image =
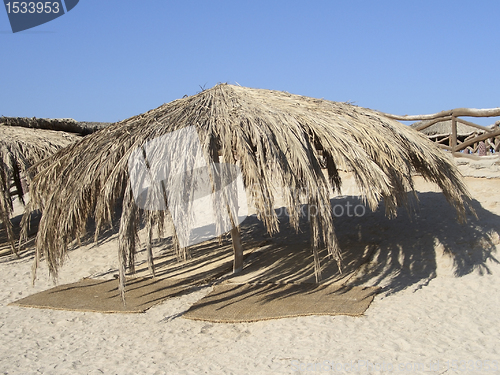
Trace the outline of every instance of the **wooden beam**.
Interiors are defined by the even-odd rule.
[[[241,235],[239,231],[238,227],[233,227],[231,230],[231,236],[232,240],[234,257],[233,268],[233,274],[240,273],[243,268],[243,249],[241,243]]]
[[[230,217],[232,228],[230,232],[232,241],[234,259],[233,260],[233,274],[239,273],[243,268],[243,248],[241,242],[241,235],[239,231],[239,227],[237,224],[237,217],[234,217],[231,211],[229,204],[226,205],[226,206],[229,217]]]
[[[453,151],[459,151],[477,142],[479,142],[486,139],[495,137],[500,136],[500,129],[498,129],[497,131],[484,133],[470,140],[463,143],[458,147]]]
[[[452,150],[451,147],[441,144],[437,144],[437,146],[443,149],[450,151]]]
[[[468,140],[472,139],[477,136],[477,133],[473,133],[466,137],[464,141],[468,141]]]
[[[450,146],[453,153],[457,147],[457,124],[456,117],[454,116],[452,116],[451,123],[451,134],[449,147]]]
[[[438,143],[442,143],[449,140],[449,136],[447,136],[438,141],[434,141]]]
[[[152,249],[153,227],[151,221],[148,221],[146,235],[146,250],[148,269],[152,276],[155,277],[155,269],[153,253]]]
[[[431,120],[427,123],[414,128],[415,130],[420,131],[425,129],[435,124],[440,122],[445,121],[451,120],[452,117],[450,116],[446,116],[446,117],[434,119],[435,120]]]

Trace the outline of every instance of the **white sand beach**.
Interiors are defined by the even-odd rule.
[[[345,253],[361,241],[376,246],[370,260],[349,280],[359,285],[381,285],[383,289],[363,316],[312,316],[233,324],[196,321],[183,318],[183,313],[211,290],[210,286],[199,287],[187,294],[166,301],[140,314],[108,314],[26,308],[7,305],[18,299],[53,286],[43,260],[35,286],[31,285],[32,254],[19,259],[9,256],[0,257],[0,373],[5,374],[209,374],[378,373],[500,374],[500,292],[499,236],[500,228],[500,172],[465,166],[482,172],[482,177],[464,177],[471,192],[479,219],[472,219],[465,226],[456,223],[454,210],[435,186],[416,177],[420,203],[410,218],[404,211],[394,220],[385,219],[382,212],[368,213],[361,217],[340,217],[336,219],[336,231]],[[98,246],[86,245],[69,252],[69,257],[60,272],[58,284],[77,281],[84,277],[112,277],[117,268],[116,240],[112,237]],[[346,194],[354,194],[345,181]],[[344,198],[338,202],[348,202],[350,198]],[[157,247],[155,257],[161,253]]]

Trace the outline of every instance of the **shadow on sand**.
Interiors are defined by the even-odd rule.
[[[414,202],[415,209],[409,213],[404,209],[399,209],[397,218],[391,219],[385,217],[383,203],[375,212],[365,209],[359,197],[344,197],[330,200],[335,213],[341,214],[340,206],[344,208],[344,215],[335,219],[336,232],[343,257],[342,274],[335,263],[323,250],[321,254],[323,283],[340,282],[350,286],[359,285],[380,286],[385,294],[391,294],[410,287],[419,288],[438,275],[461,277],[473,272],[484,274],[492,273],[487,265],[489,261],[498,262],[495,256],[496,246],[499,241],[500,217],[482,207],[475,199],[472,204],[479,218],[469,214],[467,224],[457,223],[455,211],[450,207],[441,193],[426,192],[417,194],[418,202]],[[232,278],[235,282],[262,281],[275,283],[284,282],[315,283],[311,248],[309,242],[309,226],[305,217],[301,222],[300,233],[295,234],[289,227],[287,217],[283,215],[280,219],[280,232],[272,238],[273,247],[254,251],[241,274]],[[244,237],[251,238],[264,231],[261,223],[251,216],[243,224]],[[351,206],[350,217],[346,209]]]
[[[500,229],[500,216],[485,209],[474,199],[473,206],[478,216],[468,215],[468,222],[462,225],[457,222],[454,209],[450,207],[441,193],[425,192],[417,193],[418,199],[414,212],[409,214],[401,208],[396,219],[385,218],[383,203],[374,213],[365,208],[360,198],[353,196],[331,199],[336,215],[335,228],[343,257],[341,274],[336,262],[328,257],[325,250],[320,252],[322,269],[322,283],[350,286],[380,286],[383,293],[390,294],[411,287],[416,289],[427,283],[439,274],[460,277],[475,271],[484,274],[492,273],[488,266],[489,260],[498,263],[495,254]],[[280,232],[271,237],[267,234],[263,225],[254,215],[247,218],[241,225],[242,241],[245,252],[245,268],[239,275],[232,275],[232,249],[229,235],[224,235],[220,242],[216,239],[192,246],[189,250],[190,259],[180,262],[171,250],[171,237],[156,239],[153,245],[157,255],[155,261],[158,277],[196,279],[202,282],[212,281],[222,276],[236,283],[303,283],[312,284],[316,283],[310,240],[310,229],[306,217],[302,217],[298,234],[290,226],[285,211],[282,207],[276,211],[280,218]],[[116,233],[116,229],[106,231],[100,238],[98,244],[109,241]],[[137,272],[147,276],[145,261],[140,261],[136,268]],[[89,235],[82,243],[91,242],[93,237]],[[338,207],[345,208],[342,216]],[[32,256],[31,251],[21,256]],[[352,211],[347,211],[349,205]]]

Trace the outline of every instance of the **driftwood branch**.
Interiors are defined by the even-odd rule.
[[[450,145],[452,149],[452,151],[454,151],[457,145],[457,123],[455,115],[454,117],[453,115],[451,120],[452,122],[451,131]]]
[[[458,108],[450,110],[442,111],[434,114],[422,115],[402,115],[404,116],[390,114],[379,112],[382,115],[388,118],[401,121],[412,121],[427,120],[431,120],[443,117],[452,116],[459,117],[457,116],[478,117],[491,117],[500,116],[500,107],[495,108],[485,109],[463,108]]]
[[[484,133],[483,134],[476,137],[468,141],[464,142],[458,147],[455,148],[454,151],[459,151],[466,148],[471,145],[477,142],[479,142],[487,139],[492,138],[499,136],[500,136],[500,129],[495,130],[497,131]]]

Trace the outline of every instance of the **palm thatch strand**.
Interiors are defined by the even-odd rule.
[[[10,126],[0,123],[0,158],[1,162],[0,177],[0,209],[1,221],[5,230],[13,252],[16,252],[15,240],[12,225],[10,221],[10,217],[13,211],[13,206],[12,199],[16,196],[24,204],[25,185],[24,188],[22,182],[23,179],[29,182],[34,171],[28,172],[29,168],[46,157],[54,153],[61,148],[81,138],[76,135],[69,133],[58,131],[35,129],[27,129],[22,127]]]
[[[30,209],[41,208],[42,216],[36,241],[37,261],[42,254],[46,258],[51,274],[56,276],[70,242],[85,234],[87,220],[92,217],[96,223],[96,237],[103,225],[111,224],[116,203],[122,203],[119,237],[119,249],[121,284],[123,289],[125,266],[133,268],[135,250],[138,245],[137,233],[142,222],[151,231],[152,226],[163,226],[164,220],[170,218],[169,211],[140,210],[133,201],[127,164],[130,154],[149,141],[186,127],[195,127],[206,159],[213,162],[239,164],[244,183],[260,219],[271,234],[278,230],[278,219],[273,207],[275,186],[281,186],[292,226],[298,227],[301,204],[306,203],[315,208],[310,220],[311,239],[318,279],[320,280],[318,250],[323,245],[340,264],[341,256],[337,245],[329,196],[332,190],[341,192],[339,169],[351,169],[370,209],[377,209],[380,200],[384,199],[387,214],[394,216],[398,206],[408,204],[407,191],[413,190],[412,172],[417,172],[440,187],[448,201],[456,208],[459,218],[464,219],[471,198],[456,168],[438,147],[412,129],[377,112],[344,103],[338,103],[281,92],[220,84],[199,94],[170,102],[148,112],[111,125],[58,152],[41,163],[41,171],[33,181]]]

